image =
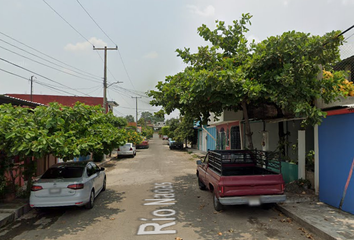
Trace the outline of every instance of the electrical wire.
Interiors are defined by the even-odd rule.
[[[83,38],[93,46],[95,46],[86,38],[74,27],[63,17],[50,5],[44,0],[42,1],[53,11],[64,21],[76,32]]]
[[[77,0],[78,3],[81,7],[87,14],[96,25],[105,35],[109,40],[117,46],[118,45],[114,43],[114,42],[106,33],[98,24],[90,14],[83,6],[79,1],[80,0]]]
[[[40,82],[37,80],[34,81],[34,82],[40,85],[56,90],[62,92],[72,95],[73,94],[66,91],[58,89],[50,85]],[[12,75],[25,80],[28,81],[30,80],[27,78],[14,73],[0,68],[0,71],[3,71],[4,72]]]
[[[81,1],[77,0],[78,3],[81,7],[91,19],[96,25],[104,34],[114,45],[118,46],[108,35],[100,26],[91,15],[84,7],[80,2]],[[135,88],[131,79],[128,72],[123,59],[121,54],[118,48],[118,51],[123,67],[128,78],[133,88],[135,89]],[[112,72],[111,74],[115,80],[116,80],[113,75]]]
[[[64,87],[80,93],[85,95],[91,97],[91,96],[87,94],[77,90],[69,87],[63,84],[49,78],[37,73],[26,68],[20,66],[14,63],[12,63],[12,62],[2,58],[0,58],[0,60],[12,65],[19,68],[32,73],[37,75],[38,76],[39,76],[47,80],[55,83]]]
[[[30,60],[36,63],[44,66],[55,70],[75,77],[78,78],[90,81],[97,83],[98,82],[91,79],[85,78],[84,78],[68,72],[62,70],[48,65],[40,62],[36,60],[32,59],[21,54],[20,54],[8,49],[1,46],[0,47],[0,48],[17,55],[29,60]]]
[[[32,50],[45,56],[62,64],[66,66],[77,70],[83,73],[81,73],[81,74],[92,77],[93,78],[101,78],[101,76],[95,75],[93,74],[80,69],[68,64],[53,57],[38,50],[20,41],[19,41],[12,37],[0,31],[0,34],[7,37],[16,42]],[[17,47],[3,40],[2,41],[12,46]],[[31,54],[25,50],[22,49],[22,48],[16,47],[18,48],[30,54]],[[72,70],[70,70],[74,72],[76,71]],[[37,56],[33,54],[32,54],[32,55]],[[40,58],[39,56],[36,57]],[[48,59],[47,61],[49,62]]]

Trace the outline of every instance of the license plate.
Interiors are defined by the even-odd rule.
[[[49,192],[51,194],[57,194],[61,192],[62,191],[58,188],[53,188],[55,189],[50,189]]]
[[[252,206],[256,206],[260,205],[260,199],[257,195],[257,197],[249,197],[249,205]]]

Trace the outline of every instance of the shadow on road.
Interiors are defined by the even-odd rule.
[[[238,206],[223,206],[225,207],[224,211],[216,212],[213,207],[212,196],[210,192],[200,190],[197,183],[197,177],[193,174],[189,174],[184,176],[175,178],[174,189],[176,196],[177,203],[172,208],[177,211],[179,222],[185,222],[184,227],[193,227],[194,231],[203,239],[209,240],[220,239],[244,239],[245,236],[242,227],[247,226],[251,226],[255,230],[263,233],[266,238],[276,239],[280,231],[272,227],[272,224],[267,223],[263,220],[258,219],[259,216],[274,216],[274,209],[266,210],[260,207]],[[244,221],[240,224],[237,224],[241,221]]]
[[[36,231],[36,229],[51,229],[50,236],[45,236],[49,239],[56,239],[68,234],[73,234],[83,231],[87,227],[101,221],[102,218],[109,219],[114,215],[124,211],[124,210],[109,207],[111,204],[117,202],[121,202],[124,197],[124,193],[118,193],[113,190],[108,189],[100,194],[95,199],[94,208],[89,210],[82,207],[68,207],[46,208],[39,210],[32,210],[27,217],[23,217],[19,219],[13,224],[11,224],[6,227],[1,229],[0,239],[4,240],[11,239],[27,231]],[[33,234],[28,235],[24,234],[20,239],[33,239]],[[66,222],[60,219],[64,214],[70,221]],[[51,227],[55,223],[62,225],[59,227]],[[38,240],[42,238],[36,235]]]

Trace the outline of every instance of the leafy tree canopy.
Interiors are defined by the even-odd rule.
[[[47,154],[52,154],[57,157],[68,159],[82,155],[87,155],[92,152],[108,154],[114,148],[125,142],[126,136],[125,130],[121,128],[126,125],[126,120],[122,118],[117,118],[112,113],[105,114],[100,106],[93,107],[78,102],[72,107],[63,106],[57,103],[51,103],[48,107],[42,106],[32,109],[18,107],[14,107],[10,104],[4,105],[0,105],[0,150],[4,151],[8,156],[34,157],[39,158]]]
[[[279,112],[280,117],[286,112],[305,119],[304,124],[313,123],[320,123],[324,113],[313,105],[314,99],[322,98],[327,102],[334,101],[341,93],[334,87],[343,81],[344,75],[340,74],[335,78],[330,78],[323,80],[317,80],[321,65],[330,71],[330,66],[339,60],[339,48],[344,38],[334,31],[323,36],[313,36],[309,34],[294,31],[271,37],[259,43],[253,42],[249,43],[245,35],[249,30],[251,14],[243,14],[239,21],[235,20],[231,26],[227,26],[221,21],[216,21],[216,27],[213,31],[204,25],[198,28],[199,35],[206,41],[210,42],[211,46],[198,47],[198,53],[190,53],[189,47],[183,50],[177,49],[178,56],[188,65],[183,71],[172,76],[167,76],[164,82],[159,82],[154,90],[149,92],[149,96],[153,97],[151,104],[157,106],[162,106],[167,115],[177,108],[188,119],[200,120],[205,124],[209,119],[211,111],[218,116],[224,110],[243,110],[246,127],[246,134],[250,143],[249,148],[253,148],[249,121],[248,116],[250,107],[257,107],[263,104],[273,105]]]
[[[127,121],[128,123],[131,122],[135,122],[134,117],[132,115],[128,115],[124,117]]]

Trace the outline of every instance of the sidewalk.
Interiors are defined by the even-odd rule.
[[[7,203],[3,202],[0,202],[0,232],[2,227],[13,222],[17,219],[28,212],[32,209],[29,205],[28,199],[16,199],[12,201]],[[114,157],[107,157],[106,160],[101,162],[97,163],[97,165],[105,167],[103,166],[108,163]]]
[[[287,194],[287,200],[284,204],[279,204],[275,207],[286,216],[290,218],[318,236],[322,239],[354,239],[354,215],[347,213],[323,203],[317,201],[317,197],[313,196],[294,194]],[[21,216],[31,210],[26,200],[21,200],[17,199],[10,203],[0,203],[0,228],[14,221]],[[188,153],[197,155],[199,157],[205,155],[205,153],[195,149],[187,149]],[[107,158],[105,161],[98,164],[102,167],[112,159]]]

